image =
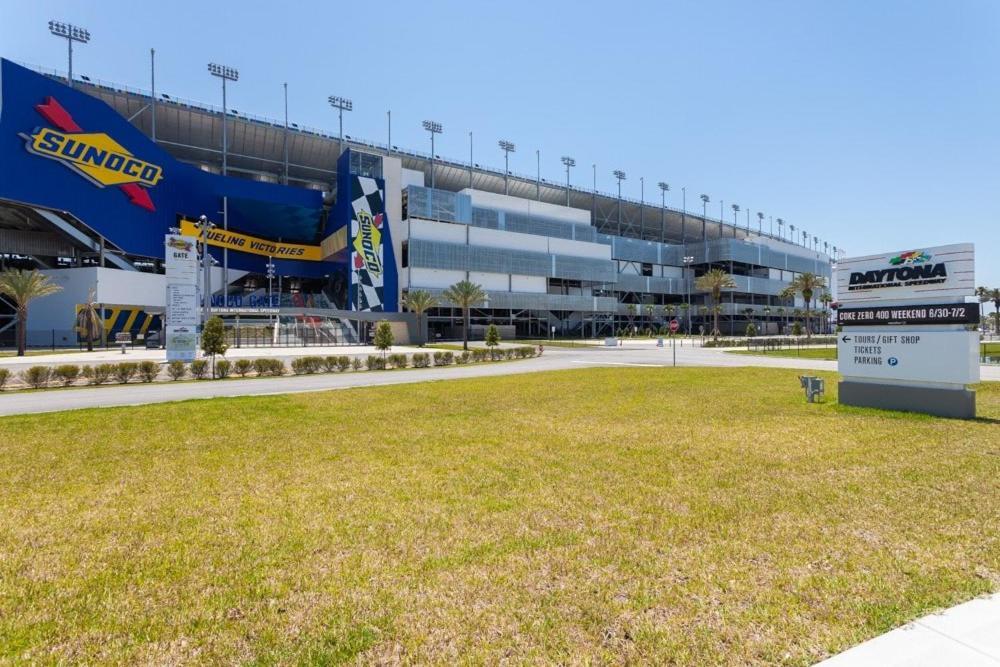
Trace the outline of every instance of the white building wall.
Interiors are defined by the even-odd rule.
[[[511,291],[525,293],[547,293],[547,279],[543,276],[511,275]]]
[[[466,278],[465,272],[458,270],[445,270],[421,268],[410,268],[410,286],[413,288],[419,288],[444,289]]]
[[[411,237],[415,239],[465,244],[467,231],[467,226],[458,224],[411,219],[409,223],[409,232]]]
[[[544,253],[548,252],[548,238],[535,235],[471,227],[469,227],[469,245],[509,249]]]
[[[510,286],[510,275],[503,273],[469,272],[469,280],[474,283],[479,284],[487,291],[508,291]]]

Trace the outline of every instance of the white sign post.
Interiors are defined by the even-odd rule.
[[[843,329],[838,334],[838,371],[844,376],[838,387],[841,404],[920,412],[941,416],[975,418],[975,395],[967,386],[979,382],[978,333],[967,330],[973,316],[978,322],[978,312],[965,308],[961,298],[974,294],[974,245],[956,244],[841,260],[837,266],[837,303],[848,310],[839,319]]]
[[[165,241],[166,309],[164,320],[167,361],[193,361],[197,354],[197,328],[200,314],[198,292],[198,257],[195,238],[174,234],[166,234]]]

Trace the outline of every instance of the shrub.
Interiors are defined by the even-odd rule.
[[[360,370],[363,365],[363,363],[359,357],[354,357],[351,361],[351,366],[354,371]]]
[[[21,373],[21,380],[32,388],[39,389],[47,386],[52,374],[48,366],[33,366]]]
[[[121,384],[126,384],[131,380],[132,380],[138,371],[138,364],[134,362],[121,362],[114,365],[113,374],[115,379]]]
[[[191,362],[190,367],[191,375],[196,379],[200,380],[204,379],[208,371],[208,364],[206,360],[202,359],[198,359]]]
[[[754,337],[757,333],[757,329],[753,323],[748,323],[746,327],[746,333],[745,331],[747,337]]]
[[[406,354],[399,353],[389,354],[388,361],[390,365],[394,368],[406,368],[408,364],[408,360]]]
[[[217,378],[224,379],[230,375],[232,368],[232,361],[223,358],[218,360],[215,364],[215,373]]]
[[[427,353],[414,353],[411,358],[413,368],[427,368],[430,364],[430,355]]]
[[[271,359],[265,358],[259,358],[252,362],[254,370],[258,376],[269,375],[271,368]]]
[[[368,371],[377,370],[385,370],[386,366],[385,360],[382,356],[370,355],[365,359],[365,365]]]
[[[112,377],[115,370],[115,364],[102,364],[93,366],[93,376],[91,380],[92,384],[97,385],[102,385],[108,382]]]
[[[455,363],[462,365],[470,363],[472,360],[472,355],[470,351],[462,351],[461,353],[455,356]]]
[[[168,363],[167,366],[167,372],[170,378],[175,381],[182,379],[186,374],[187,369],[183,361],[176,360]]]
[[[57,366],[52,373],[52,379],[61,382],[65,386],[69,386],[73,384],[80,375],[80,366],[71,364]]]
[[[324,359],[319,356],[306,356],[307,372],[311,374],[322,372],[324,365]]]
[[[502,350],[504,358],[508,360],[514,359],[515,355],[515,348],[506,348]]]
[[[147,383],[153,382],[160,372],[159,364],[150,360],[146,360],[139,363],[138,370],[139,375],[142,382]]]
[[[291,364],[292,372],[296,375],[301,375],[309,372],[308,367],[307,358],[302,357],[292,359]]]
[[[489,354],[489,352],[482,348],[474,348],[471,352],[473,362],[481,362],[485,360]]]
[[[339,372],[344,372],[349,369],[351,365],[351,361],[349,357],[344,355],[336,357],[336,367]]]
[[[435,366],[444,366],[452,364],[454,360],[454,354],[450,351],[436,351],[433,356]]]
[[[284,375],[287,369],[284,361],[280,359],[268,359],[268,374],[275,377]]]
[[[0,390],[2,390],[8,381],[10,376],[10,370],[5,368],[0,368]]]
[[[323,360],[322,366],[324,371],[330,373],[334,372],[338,370],[338,358],[335,356],[325,356]]]
[[[242,358],[235,361],[233,367],[234,372],[244,379],[253,370],[254,366],[253,361],[249,359]]]

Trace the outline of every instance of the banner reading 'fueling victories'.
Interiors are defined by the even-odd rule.
[[[351,272],[352,310],[382,312],[394,307],[386,293],[386,246],[390,242],[382,192],[376,179],[352,175],[351,179],[350,264]]]

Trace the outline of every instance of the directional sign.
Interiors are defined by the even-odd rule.
[[[926,331],[886,327],[882,329],[866,329],[863,334],[855,331],[841,334],[838,339],[838,364],[840,373],[847,378],[857,378],[930,382],[965,385],[979,382],[979,367],[976,342],[979,336],[974,332],[960,331]]]
[[[950,324],[977,324],[979,320],[979,306],[973,303],[950,303],[948,304],[937,304],[894,306],[874,306],[854,308],[840,308],[837,313],[837,324],[844,326],[867,326],[892,324],[905,325]]]

